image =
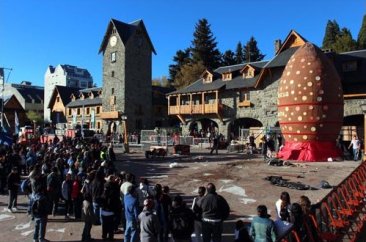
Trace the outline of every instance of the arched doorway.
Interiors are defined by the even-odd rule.
[[[210,119],[206,118],[202,118],[204,119],[195,120],[190,123],[189,127],[189,131],[191,136],[200,137],[207,137],[207,133],[210,133],[218,131],[218,124],[214,121]]]
[[[251,118],[240,118],[231,122],[229,126],[228,125],[230,137],[231,139],[235,139],[242,135],[242,130],[248,130],[249,133],[249,129],[255,127],[263,127],[263,125],[259,120]]]
[[[351,140],[353,135],[357,135],[359,139],[363,140],[364,138],[364,115],[362,114],[358,114],[360,115],[355,115],[347,116],[343,118],[343,125],[340,132],[343,136],[343,140],[345,141],[349,141]]]

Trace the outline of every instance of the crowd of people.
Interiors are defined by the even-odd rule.
[[[118,170],[115,166],[116,157],[112,145],[104,146],[95,139],[86,143],[79,139],[64,139],[42,144],[32,144],[25,147],[17,145],[10,147],[2,147],[0,151],[0,190],[4,195],[7,190],[9,195],[8,212],[15,212],[17,208],[17,197],[19,190],[29,195],[28,212],[35,224],[33,239],[40,242],[45,241],[48,216],[64,216],[66,222],[72,219],[83,221],[84,227],[81,235],[81,241],[91,241],[91,231],[93,226],[101,226],[102,230],[101,238],[108,240],[113,240],[115,234],[124,232],[124,241],[129,242],[139,241],[158,242],[167,242],[171,238],[175,241],[191,241],[192,232],[196,242],[222,241],[223,221],[229,217],[230,207],[225,198],[218,194],[213,182],[198,188],[198,193],[189,208],[181,195],[171,196],[169,187],[158,184],[151,185],[146,178],[137,179],[134,174]],[[279,201],[275,203],[277,220],[273,221],[269,217],[266,206],[262,205],[257,207],[258,216],[253,219],[250,230],[241,219],[235,223],[235,241],[274,241],[293,227],[301,233],[301,224],[311,210],[309,198],[302,197],[303,204],[291,204],[288,193],[283,192]]]

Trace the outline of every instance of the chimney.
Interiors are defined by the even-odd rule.
[[[279,39],[275,40],[275,44],[274,42],[275,48],[275,55],[281,47],[282,46],[281,39]]]

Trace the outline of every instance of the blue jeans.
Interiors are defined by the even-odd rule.
[[[101,223],[101,214],[100,205],[97,203],[93,202],[93,210],[95,217],[96,221],[95,219],[95,225],[100,225]]]
[[[37,216],[34,220],[35,222],[35,226],[34,235],[33,239],[37,241],[39,240],[43,241],[45,237],[47,222],[47,218],[45,217],[41,218],[37,218]]]
[[[359,149],[353,149],[353,153],[354,161],[357,161],[359,158]]]
[[[127,220],[126,223],[125,237],[124,241],[127,242],[133,242],[137,241],[138,234],[137,233],[137,223],[138,222],[134,221]]]

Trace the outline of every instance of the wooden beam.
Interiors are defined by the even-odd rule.
[[[192,113],[192,102],[193,104],[192,95],[194,94],[190,94],[190,113]]]
[[[185,125],[186,125],[186,122],[183,116],[179,114],[178,116],[177,114],[178,119]]]
[[[344,94],[344,96],[343,94],[344,98],[348,98],[359,97],[366,97],[366,94]]]
[[[201,97],[202,101],[202,114],[205,114],[205,105],[204,94],[206,93],[203,92]]]

